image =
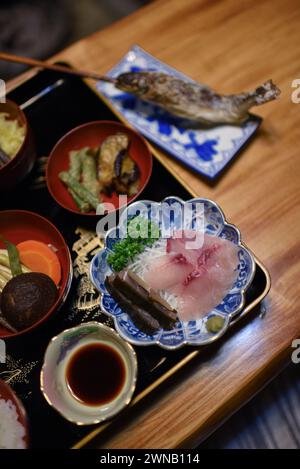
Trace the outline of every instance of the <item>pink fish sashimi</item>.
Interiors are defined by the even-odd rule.
[[[157,290],[169,290],[173,286],[184,281],[187,276],[194,268],[193,264],[189,263],[183,254],[166,254],[150,261],[148,270],[144,275],[144,280],[150,288]]]
[[[178,296],[178,303],[177,307],[179,318],[185,321],[200,318],[207,314],[221,302],[233,285],[237,277],[238,255],[238,247],[229,241],[216,237],[205,235],[204,244],[202,248],[198,251],[198,257],[197,264],[193,272],[188,275],[183,283],[179,284],[172,288],[172,292]]]
[[[188,261],[195,265],[197,264],[198,255],[204,244],[205,237],[204,233],[199,233],[195,231],[191,230],[180,230],[174,232],[173,237],[167,240],[167,245],[166,249],[167,253],[175,253],[184,255]]]
[[[166,254],[150,262],[149,269],[144,278],[151,288],[158,290],[164,290],[177,296],[177,309],[180,319],[186,321],[203,317],[221,302],[233,285],[237,277],[238,255],[238,247],[227,240],[210,235],[200,234],[198,238],[194,237],[196,232],[189,230],[175,232],[173,237],[167,240]],[[192,244],[197,245],[195,249]]]

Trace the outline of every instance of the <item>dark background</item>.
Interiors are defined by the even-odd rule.
[[[0,47],[2,51],[31,57],[39,59],[45,59],[61,49],[85,36],[90,34],[131,13],[148,2],[148,0],[0,0]],[[2,79],[8,79],[24,71],[26,67],[19,64],[0,62],[0,75]]]

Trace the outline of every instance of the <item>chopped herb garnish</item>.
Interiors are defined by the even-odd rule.
[[[123,269],[129,262],[133,260],[136,255],[142,253],[146,246],[152,246],[159,237],[160,233],[158,225],[154,222],[140,216],[136,216],[130,220],[127,225],[127,237],[116,243],[113,248],[113,252],[108,257],[108,262],[115,272]]]

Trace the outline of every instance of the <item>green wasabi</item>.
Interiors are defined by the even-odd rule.
[[[220,316],[214,315],[207,319],[206,323],[205,324],[207,331],[211,333],[216,333],[220,331],[223,328],[225,320],[224,318]]]

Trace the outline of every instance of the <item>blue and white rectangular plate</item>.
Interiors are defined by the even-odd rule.
[[[109,83],[98,82],[97,86],[99,91],[108,99],[116,110],[125,117],[128,122],[146,137],[184,164],[188,166],[195,171],[210,179],[215,179],[247,142],[260,125],[261,119],[257,116],[251,115],[245,124],[239,126],[227,125],[221,125],[209,128],[189,128],[186,120],[172,116],[158,107],[119,90]],[[165,72],[188,81],[194,81],[185,75],[160,61],[135,45],[107,75],[115,77],[123,72],[144,70]]]

